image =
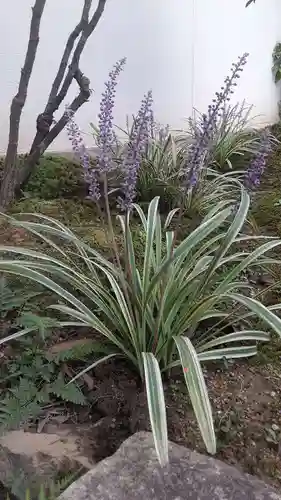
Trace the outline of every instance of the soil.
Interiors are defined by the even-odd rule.
[[[272,363],[252,364],[248,362],[227,366],[222,365],[205,371],[205,376],[213,409],[218,443],[217,458],[235,466],[245,472],[255,475],[276,487],[281,487],[281,413],[280,409],[281,393],[281,363]],[[92,405],[72,413],[71,420],[82,429],[85,436],[83,446],[94,461],[98,461],[114,453],[123,441],[132,434],[140,430],[150,430],[149,420],[145,394],[136,375],[122,363],[110,362],[90,373],[93,389],[89,395]],[[206,453],[192,410],[181,372],[174,374],[169,384],[165,389],[169,436],[170,440],[200,452]]]

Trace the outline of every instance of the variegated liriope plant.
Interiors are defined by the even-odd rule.
[[[142,263],[136,261],[135,248],[131,230],[129,213],[119,217],[123,233],[124,262],[114,263],[79,239],[71,230],[53,218],[33,214],[33,221],[10,220],[15,224],[32,233],[51,247],[46,253],[21,247],[1,246],[0,272],[14,274],[39,283],[59,296],[60,302],[50,307],[71,318],[68,324],[93,328],[93,336],[98,335],[97,355],[92,364],[85,368],[85,372],[114,357],[123,357],[137,370],[146,387],[150,418],[157,454],[162,465],[168,461],[168,448],[167,427],[162,375],[169,374],[172,368],[181,365],[186,384],[201,433],[208,452],[213,454],[216,450],[216,441],[211,407],[200,363],[212,360],[240,358],[256,355],[258,341],[269,341],[271,329],[281,336],[281,321],[274,311],[281,306],[267,307],[251,296],[249,283],[240,278],[244,271],[252,266],[263,266],[274,261],[265,254],[279,245],[281,240],[266,238],[259,239],[240,233],[246,220],[250,199],[246,191],[241,187],[241,198],[239,206],[231,205],[226,201],[210,212],[198,227],[179,243],[175,243],[173,231],[169,231],[169,226],[175,212],[170,212],[163,226],[158,209],[159,198],[154,198],[149,205],[147,216],[137,204],[133,208],[140,218],[145,237]],[[254,329],[251,320],[257,316],[265,326],[264,330]],[[218,326],[206,328],[206,322],[208,318],[216,319]],[[0,341],[2,343],[20,336],[26,331],[13,334]],[[239,250],[246,242],[251,242],[251,250]],[[231,324],[234,329],[232,333],[225,333],[226,324]],[[67,243],[67,252],[59,241]],[[253,250],[253,244],[258,241],[258,245]],[[99,342],[102,335],[104,342]]]
[[[28,230],[50,247],[44,252],[22,247],[1,246],[0,273],[11,273],[39,283],[56,294],[61,301],[51,307],[70,319],[65,324],[92,328],[94,337],[98,337],[97,356],[84,372],[114,357],[122,357],[137,370],[146,388],[151,425],[159,462],[164,465],[168,460],[168,443],[165,404],[162,376],[181,364],[191,401],[204,442],[209,453],[216,453],[216,441],[211,407],[200,363],[213,360],[245,357],[255,355],[257,341],[269,341],[270,329],[281,335],[281,321],[275,313],[279,306],[267,307],[251,296],[250,284],[240,277],[250,266],[263,266],[276,262],[266,254],[280,244],[280,239],[256,238],[241,233],[246,223],[251,197],[238,179],[223,178],[219,199],[215,188],[215,199],[208,191],[208,213],[196,229],[186,235],[179,242],[179,230],[170,230],[172,220],[177,215],[176,228],[180,225],[186,198],[193,193],[203,168],[208,168],[208,153],[213,130],[223,106],[245,63],[246,54],[233,66],[232,73],[202,118],[201,128],[185,159],[181,175],[182,197],[179,212],[174,208],[163,223],[159,210],[159,197],[155,197],[148,205],[147,216],[140,206],[133,203],[138,174],[147,143],[152,117],[152,94],[148,92],[135,119],[121,164],[123,181],[118,202],[122,215],[118,216],[122,231],[122,253],[118,247],[111,215],[107,185],[108,176],[114,168],[114,147],[116,140],[113,130],[113,110],[116,82],[125,60],[118,61],[111,73],[102,99],[99,117],[98,142],[100,151],[96,168],[92,165],[77,126],[70,115],[68,128],[73,147],[82,160],[90,197],[99,204],[101,185],[108,230],[108,238],[113,255],[110,259],[78,238],[70,229],[57,220],[38,214],[26,214],[28,218],[10,219],[11,223]],[[251,184],[255,186],[263,169],[268,149],[264,147],[249,167],[246,177],[248,191]],[[143,250],[140,256],[139,242],[134,239],[131,221],[133,211],[139,217],[143,235]],[[258,317],[265,326],[265,330],[254,329],[253,317]],[[25,330],[3,338],[2,343],[26,334]],[[229,323],[234,328],[232,333],[225,333]],[[210,318],[213,326],[206,328]]]

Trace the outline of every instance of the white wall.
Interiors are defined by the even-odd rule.
[[[250,55],[234,97],[235,101],[244,101],[255,106],[254,112],[257,116],[255,122],[260,125],[271,123],[278,119],[277,104],[280,97],[271,76],[272,60],[272,51],[277,41],[281,41],[281,0],[256,0],[256,3],[245,9],[246,0],[195,0],[195,9],[196,25],[194,41],[194,59],[195,63],[194,82],[194,105],[200,110],[205,108],[210,100],[212,93],[218,90],[228,72],[232,62],[236,62],[238,56],[246,52]]]
[[[184,118],[190,115],[194,106],[203,111],[215,90],[219,87],[231,64],[245,50],[252,54],[235,99],[245,99],[256,106],[256,114],[264,115],[258,121],[266,123],[273,122],[277,117],[277,94],[271,78],[271,56],[273,47],[281,35],[281,0],[259,0],[251,7],[244,9],[245,0],[109,0],[102,20],[89,42],[80,67],[90,78],[95,91],[90,102],[79,111],[78,120],[85,133],[89,130],[88,123],[96,120],[100,95],[109,70],[117,59],[127,55],[127,67],[120,80],[115,118],[116,124],[123,125],[127,114],[136,112],[144,92],[152,87],[155,101],[155,114],[162,123],[170,123],[173,128],[184,127]],[[42,24],[41,37],[36,63],[22,120],[20,143],[20,150],[27,150],[35,130],[36,115],[42,111],[68,34],[77,21],[83,0],[48,0]],[[8,0],[2,8],[0,20],[0,54],[1,76],[0,109],[0,152],[5,150],[7,140],[9,108],[10,101],[16,90],[27,41],[31,7],[35,0]],[[51,149],[70,149],[64,132],[53,145]],[[86,144],[91,145],[91,137],[86,135]],[[76,89],[74,85],[72,96]]]

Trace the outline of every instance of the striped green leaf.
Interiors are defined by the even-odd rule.
[[[243,331],[235,332],[227,335],[219,336],[207,342],[198,342],[197,352],[201,352],[214,347],[224,344],[235,342],[241,342],[253,340],[266,342],[266,341],[270,340],[270,336],[268,332],[261,331],[255,330],[245,330]]]
[[[166,412],[163,387],[159,365],[156,359],[152,353],[142,353],[143,358],[145,378],[146,389],[151,426],[154,439],[155,447],[158,458],[161,465],[164,466],[169,462],[168,453],[168,440],[167,425]]]
[[[213,360],[228,359],[232,359],[248,357],[255,356],[257,353],[257,345],[251,346],[243,346],[227,348],[210,350],[198,353],[198,359],[200,362]]]
[[[207,389],[202,371],[198,357],[192,344],[187,337],[174,337],[179,354],[185,380],[188,390],[193,408],[201,433],[203,439],[208,452],[211,454],[216,454],[216,440],[213,421],[212,411]]]

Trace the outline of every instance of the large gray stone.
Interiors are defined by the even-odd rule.
[[[172,443],[169,449],[170,465],[162,469],[159,465],[155,454],[152,436],[150,433],[138,433],[127,440],[114,455],[102,461],[71,486],[60,496],[58,500],[183,500],[188,499],[195,500],[281,500],[281,495],[276,492],[264,483],[251,476],[241,473],[236,469],[212,458],[204,456]]]

